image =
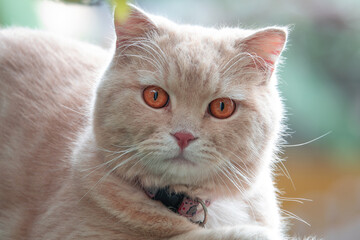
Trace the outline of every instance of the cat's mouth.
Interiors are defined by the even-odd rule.
[[[190,160],[183,156],[183,154],[179,154],[179,155],[173,158],[167,159],[167,161],[169,161],[175,164],[185,165],[194,166],[198,165],[194,162]]]

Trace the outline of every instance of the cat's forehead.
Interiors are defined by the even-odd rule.
[[[217,97],[230,97],[240,99],[242,95],[242,90],[233,86],[241,84],[234,76],[225,76],[224,73],[227,70],[229,62],[240,52],[236,45],[236,41],[241,34],[246,35],[246,33],[238,32],[233,33],[234,29],[226,29],[220,30],[195,26],[178,26],[178,28],[166,28],[162,30],[156,40],[159,47],[164,53],[167,67],[163,72],[163,76],[161,80],[165,86],[175,94],[179,96],[183,96],[184,100],[191,101],[195,98],[205,100]]]
[[[219,29],[202,27],[203,26],[176,25],[159,28],[156,40],[160,47],[169,52],[175,52],[180,57],[190,57],[195,61],[200,60],[204,61],[203,57],[214,57],[212,58],[226,57],[229,55],[234,54],[238,47],[237,43],[250,34],[250,31],[238,29],[228,28]]]

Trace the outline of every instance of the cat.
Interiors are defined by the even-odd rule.
[[[189,25],[180,25],[161,17],[148,14],[131,5],[128,19],[122,23],[115,21],[116,40],[113,49],[109,50],[35,30],[16,28],[2,29],[0,35],[0,239],[169,239],[174,240],[197,239],[211,240],[268,239],[286,239],[286,224],[280,213],[272,173],[284,128],[284,110],[277,86],[276,70],[287,41],[288,30],[284,27],[272,27],[255,30],[232,28],[215,29]],[[167,204],[174,196],[178,201],[175,205]]]

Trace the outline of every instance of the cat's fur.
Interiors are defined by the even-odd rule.
[[[133,7],[126,24],[115,23],[117,37],[115,54],[90,45],[63,39],[41,32],[22,29],[0,30],[0,239],[207,239],[284,239],[283,227],[272,178],[272,169],[282,129],[283,108],[276,86],[276,63],[286,41],[287,33],[285,28],[270,28],[257,31],[227,28],[215,29],[192,26],[178,25],[160,17],[150,16]],[[173,191],[184,192],[190,196],[211,199],[207,227],[201,228],[187,219],[168,210],[161,203],[148,198],[142,188],[170,186]],[[170,105],[162,109],[151,109],[142,99],[143,88],[150,85],[160,86],[170,94]],[[237,102],[236,112],[228,119],[216,119],[207,112],[208,103],[219,97],[230,97]],[[184,150],[184,155],[192,164],[169,161],[180,153],[172,133],[185,130],[198,138]]]

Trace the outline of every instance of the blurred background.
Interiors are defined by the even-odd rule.
[[[291,32],[287,49],[283,55],[286,59],[279,73],[281,90],[287,107],[288,120],[291,136],[286,138],[288,146],[284,146],[284,152],[282,156],[286,161],[278,167],[277,185],[282,192],[284,215],[290,219],[291,226],[290,233],[300,236],[313,235],[327,239],[359,239],[360,233],[360,0],[299,0],[295,1],[283,0],[260,0],[256,1],[234,0],[200,0],[196,1],[186,0],[181,1],[171,0],[138,0],[134,3],[152,14],[159,14],[177,22],[219,27],[226,26],[237,26],[249,28],[255,28],[273,25],[291,25]],[[44,0],[0,0],[0,27],[21,26],[47,30],[100,45],[106,48],[110,46],[114,38],[111,11],[106,1],[88,0],[68,0],[64,1]],[[321,136],[317,141],[311,141]]]

